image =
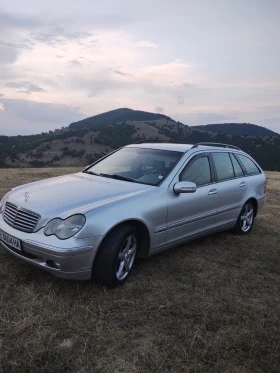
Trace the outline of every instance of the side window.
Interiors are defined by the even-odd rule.
[[[261,173],[259,169],[252,160],[245,156],[240,154],[234,154],[244,167],[247,174],[252,175]]]
[[[239,163],[233,154],[231,154],[231,158],[233,165],[234,169],[235,177],[239,177],[244,175],[243,172],[243,171]]]
[[[201,156],[203,157],[195,158],[196,159],[190,161],[184,169],[180,175],[179,178],[180,181],[188,181],[196,183],[198,186],[206,184],[211,183],[211,173],[210,168],[209,161],[207,156]]]
[[[212,156],[215,164],[217,175],[217,180],[220,181],[232,178],[234,178],[234,173],[232,163],[230,157],[228,153],[220,153],[216,152],[218,153],[212,153]]]

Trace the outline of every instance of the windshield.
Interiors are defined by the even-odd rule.
[[[167,176],[183,153],[182,152],[131,147],[123,148],[105,158],[83,172],[94,174],[105,177],[109,177],[128,181],[151,185],[157,185]]]

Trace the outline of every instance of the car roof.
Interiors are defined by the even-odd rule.
[[[154,142],[156,143],[148,142],[147,143],[135,144],[131,144],[125,147],[133,147],[149,149],[163,150],[174,151],[185,152],[190,149],[191,149],[193,145],[189,144],[169,143],[168,142],[164,143],[160,143]]]

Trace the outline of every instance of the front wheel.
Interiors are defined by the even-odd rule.
[[[92,275],[95,281],[100,284],[109,287],[113,287],[124,284],[131,272],[134,263],[139,242],[137,231],[133,226],[125,225],[116,228],[106,237],[100,247],[94,262],[93,271]]]
[[[254,223],[255,213],[255,207],[252,201],[247,201],[243,207],[236,223],[235,228],[236,233],[241,234],[246,234],[250,232],[252,228]]]

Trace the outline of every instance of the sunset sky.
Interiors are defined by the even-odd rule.
[[[123,107],[162,113],[189,125],[228,122],[248,122],[264,126],[280,133],[280,43],[279,38],[280,0],[237,0],[233,1],[203,0],[194,1],[184,0],[148,0],[134,1],[130,0],[78,1],[56,0],[36,0],[14,1],[2,0],[0,7],[0,135],[34,134],[68,125],[74,121],[110,110]]]

